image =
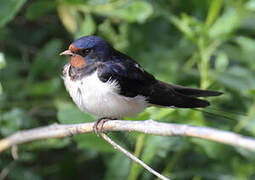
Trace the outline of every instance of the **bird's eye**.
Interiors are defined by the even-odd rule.
[[[91,51],[91,49],[89,48],[85,49],[81,49],[79,52],[79,53],[81,56],[85,56],[89,54]]]

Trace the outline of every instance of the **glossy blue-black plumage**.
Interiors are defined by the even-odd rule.
[[[102,47],[101,48],[103,51],[105,47],[106,49],[109,45],[105,40],[97,36],[86,36],[82,37],[74,41],[72,44],[75,45],[76,48],[84,48],[84,49],[88,48],[92,48],[96,46],[98,47]]]
[[[94,58],[98,60],[103,61],[107,60],[110,54],[112,48],[111,47],[105,40],[97,36],[85,36],[76,40],[72,43],[76,48],[83,49],[91,49],[95,52],[90,56],[85,59],[89,60]]]

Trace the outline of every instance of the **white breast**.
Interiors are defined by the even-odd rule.
[[[115,81],[109,80],[104,83],[99,79],[97,75],[97,71],[92,74],[80,80],[71,80],[68,74],[64,77],[64,81],[66,88],[73,100],[82,111],[88,112],[100,117],[119,118],[127,116],[133,116],[143,111],[147,107],[147,103],[145,97],[140,95],[133,97],[126,97],[118,94],[119,90],[118,83]],[[68,72],[69,66],[65,67],[68,68],[66,72]]]

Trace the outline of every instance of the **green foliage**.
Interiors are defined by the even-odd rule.
[[[3,53],[0,53],[0,69],[4,68],[6,64],[5,62],[4,55]],[[0,81],[0,95],[2,92],[2,86]]]
[[[77,35],[76,34],[77,38],[78,38],[85,35],[91,35],[95,33],[96,29],[96,24],[93,18],[90,14],[86,14],[86,16],[84,20],[83,24],[81,24],[81,26]]]
[[[130,1],[127,5],[123,5],[122,4],[123,8],[117,8],[110,12],[106,12],[108,15],[114,18],[119,18],[129,22],[137,22],[141,23],[146,21],[145,20],[152,14],[152,8],[150,4],[144,1],[135,1],[131,2],[130,4]]]
[[[143,120],[152,119],[160,121],[212,127],[237,132],[244,135],[255,137],[255,67],[254,59],[255,45],[254,35],[255,31],[255,0],[237,1],[229,0],[199,1],[193,0],[185,1],[105,0],[27,0],[8,0],[1,2],[0,13],[0,113],[0,134],[2,138],[20,130],[43,126],[58,122],[62,124],[89,122],[95,121],[97,117],[81,112],[74,104],[65,89],[61,77],[61,68],[68,61],[58,55],[75,39],[85,35],[97,34],[103,37],[117,49],[136,59],[145,69],[161,80],[183,85],[223,91],[223,96],[210,99],[212,105],[206,111],[230,117],[230,119],[190,110],[184,110],[150,107],[136,117],[127,119]],[[63,139],[51,139],[19,145],[19,160],[14,161],[9,151],[2,153],[0,159],[0,174],[2,169],[8,169],[7,179],[127,179],[132,180],[139,179],[146,180],[155,178],[138,165],[133,163],[125,156],[113,148],[101,138],[91,133]],[[161,137],[128,132],[123,133],[109,133],[116,141],[154,168],[165,175],[175,179],[255,179],[255,162],[254,153],[241,149],[199,139],[178,137]]]
[[[51,0],[46,1],[40,0],[42,1],[38,1],[34,2],[27,8],[26,13],[25,15],[28,20],[35,20],[42,16],[55,10],[56,8],[56,2],[54,1],[49,1]]]
[[[2,1],[2,5],[0,9],[0,27],[2,27],[11,20],[12,20],[17,13],[25,2],[27,1],[25,0],[11,0],[7,1]]]
[[[14,110],[14,107],[11,111],[7,112],[6,112],[2,115],[1,122],[1,134],[5,136],[10,135],[15,132],[22,128],[22,126],[25,126],[26,124],[27,119],[30,119],[27,114],[24,110],[16,108]]]
[[[57,116],[59,121],[63,124],[72,124],[77,123],[90,122],[95,120],[97,120],[88,114],[85,114],[81,111],[73,104],[66,102],[58,102],[57,100],[56,104],[58,111],[58,112]]]

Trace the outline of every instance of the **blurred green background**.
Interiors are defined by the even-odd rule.
[[[17,131],[47,125],[58,122],[63,124],[94,121],[96,118],[81,112],[74,104],[65,89],[61,77],[61,70],[67,59],[59,57],[59,53],[67,48],[73,40],[84,35],[97,34],[104,38],[116,48],[134,58],[148,71],[161,80],[183,85],[223,91],[225,95],[211,99],[212,106],[205,110],[228,118],[192,110],[180,110],[161,108],[149,108],[138,116],[135,120],[145,120],[151,118],[155,120],[184,124],[213,127],[219,129],[232,131],[255,138],[255,0],[150,0],[146,1],[122,0],[2,0],[0,10],[0,137],[3,138]],[[24,144],[19,146],[19,159],[14,161],[9,150],[0,155],[0,179],[25,179],[29,180],[54,179],[80,179],[103,180],[122,179],[133,180],[138,179],[147,180],[155,177],[120,153],[94,134],[87,134],[63,139],[51,139]],[[108,133],[113,139],[160,172],[173,179],[190,179],[194,180],[211,179],[229,180],[236,179],[240,180],[255,179],[255,154],[243,149],[194,138],[180,137],[160,137],[131,132],[119,133]]]

